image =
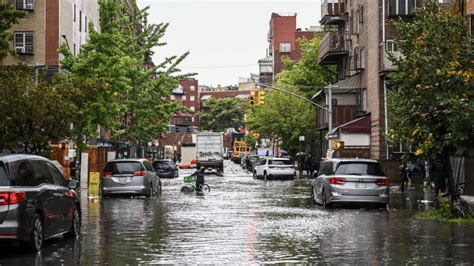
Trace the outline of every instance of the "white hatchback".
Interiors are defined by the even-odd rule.
[[[289,159],[285,158],[262,158],[256,166],[253,172],[254,178],[267,180],[270,179],[295,179],[295,170],[293,165]]]

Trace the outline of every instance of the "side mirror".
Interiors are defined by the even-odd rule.
[[[71,189],[75,189],[79,187],[79,181],[73,179],[69,179],[71,180],[68,180],[67,185],[67,187]]]

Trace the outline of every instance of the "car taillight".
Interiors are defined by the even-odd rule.
[[[0,195],[0,205],[18,204],[19,203],[24,199],[26,198],[26,196],[25,192],[1,192]]]
[[[344,182],[346,182],[344,178],[334,177],[332,178],[328,178],[328,182],[331,184],[342,185],[346,183]]]
[[[133,176],[145,176],[146,174],[146,172],[144,171],[135,171],[137,172],[133,172]]]
[[[389,186],[389,180],[387,179],[378,179],[377,181],[377,185],[380,186]]]
[[[102,175],[104,177],[112,177],[112,172],[103,172]]]

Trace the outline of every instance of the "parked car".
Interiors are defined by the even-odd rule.
[[[312,181],[311,195],[314,202],[324,206],[328,206],[334,203],[374,203],[380,205],[387,206],[389,199],[389,181],[384,174],[380,165],[376,160],[362,159],[343,159],[340,158],[336,159],[332,159],[322,162],[320,174]]]
[[[65,234],[80,236],[81,213],[80,204],[75,190],[78,186],[78,182],[74,180],[67,181],[62,174],[51,161],[43,157],[32,155],[24,155],[15,154],[11,155],[0,156],[0,241],[13,241],[25,244],[34,251],[41,251],[45,240],[56,237],[61,237]]]
[[[104,168],[101,177],[101,196],[116,195],[144,195],[148,197],[152,196],[156,192],[161,191],[161,185],[159,177],[155,172],[149,161],[145,159],[116,159],[108,162]]]
[[[272,179],[294,179],[295,175],[295,171],[293,166],[290,160],[286,158],[276,158],[270,157],[272,158],[265,158],[261,159],[254,169],[253,174],[254,178],[260,179],[261,178],[265,180]]]
[[[179,173],[175,163],[170,159],[159,159],[153,162],[153,166],[156,172],[159,177],[166,177],[171,178],[178,177]]]

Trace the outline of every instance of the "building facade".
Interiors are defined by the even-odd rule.
[[[76,55],[80,53],[80,46],[88,41],[90,23],[91,21],[95,30],[99,30],[99,5],[97,0],[45,0],[41,1],[27,0],[14,0],[14,4],[17,9],[22,10],[26,12],[26,16],[18,21],[20,22],[12,26],[11,30],[14,34],[14,39],[12,45],[18,56],[9,56],[2,62],[7,65],[16,64],[22,62],[31,66],[45,66],[51,71],[58,71],[60,64],[62,58],[58,51],[59,46],[64,43],[68,46],[71,53]],[[3,2],[13,2],[10,0],[3,0]]]
[[[179,101],[182,106],[186,107],[190,110],[186,112],[179,112],[172,117],[170,121],[170,132],[191,132],[199,126],[199,121],[195,114],[200,111],[199,89],[198,80],[191,78],[179,82],[181,83],[177,88],[173,90],[169,100]]]
[[[269,25],[269,30],[267,37],[269,46],[267,49],[267,54],[266,58],[261,59],[258,61],[260,70],[260,83],[270,83],[274,80],[276,75],[281,72],[283,68],[282,61],[283,57],[287,57],[297,62],[301,57],[301,51],[297,41],[300,38],[312,39],[316,33],[316,29],[310,29],[302,31],[301,29],[297,28],[296,21],[297,14],[282,14],[272,13]]]

